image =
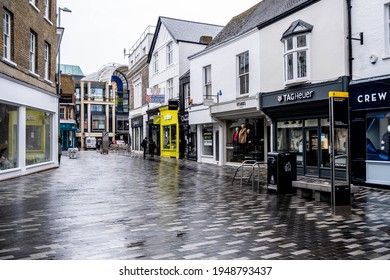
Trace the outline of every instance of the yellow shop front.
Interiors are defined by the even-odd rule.
[[[160,108],[160,133],[161,157],[170,158],[179,158],[179,127],[178,114],[178,110],[169,110],[169,106],[165,106]]]

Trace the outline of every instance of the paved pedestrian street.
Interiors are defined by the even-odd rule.
[[[78,152],[78,159],[69,159],[64,153],[60,168],[7,181],[0,182],[0,259],[115,260],[191,260],[242,259],[289,260],[390,259],[390,191],[368,188],[364,188],[358,193],[350,217],[332,216],[329,203],[299,198],[295,195],[280,195],[266,192],[263,180],[259,192],[252,192],[251,184],[240,187],[239,180],[232,184],[232,180],[236,167],[228,166],[222,167],[182,160],[136,157],[112,153],[105,155],[92,151]]]

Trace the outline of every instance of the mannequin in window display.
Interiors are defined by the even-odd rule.
[[[236,151],[238,146],[239,134],[239,127],[237,127],[236,126],[235,131],[233,135],[233,145],[234,151]]]
[[[384,153],[389,154],[390,135],[390,125],[387,126],[387,131],[383,134],[381,142],[381,149]]]
[[[238,141],[239,145],[239,149],[241,153],[245,153],[245,151],[247,140],[247,130],[245,126],[245,124],[242,124],[239,132],[239,136]]]

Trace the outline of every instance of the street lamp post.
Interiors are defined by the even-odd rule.
[[[60,161],[60,157],[62,152],[62,143],[59,142],[59,138],[61,134],[61,138],[62,138],[60,126],[60,106],[61,86],[61,79],[60,60],[61,56],[60,52],[61,46],[61,40],[59,40],[58,43],[57,64],[57,86],[58,106],[58,161]],[[67,12],[69,13],[73,12],[71,10],[65,7],[64,8],[58,7],[58,23],[57,30],[62,28],[61,27],[61,11]],[[62,38],[62,33],[61,36]]]
[[[58,60],[57,71],[58,87],[58,91],[57,93],[59,97],[61,93],[61,73],[60,69],[61,49],[61,43],[60,41],[58,48]],[[58,27],[62,28],[61,27],[61,11],[67,12],[69,13],[73,12],[71,10],[65,7],[63,8],[59,7],[58,10]]]

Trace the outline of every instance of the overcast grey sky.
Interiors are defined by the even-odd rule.
[[[219,0],[195,0],[191,1],[175,0],[92,0],[57,0],[58,7],[68,7],[73,13],[61,12],[61,26],[65,28],[65,31],[61,47],[61,63],[80,66],[85,75],[98,71],[100,67],[107,63],[113,62],[127,64],[127,59],[123,58],[123,48],[129,49],[141,35],[148,25],[156,25],[159,16],[162,16],[225,26],[231,18],[257,4],[261,0],[237,0],[233,1]]]

